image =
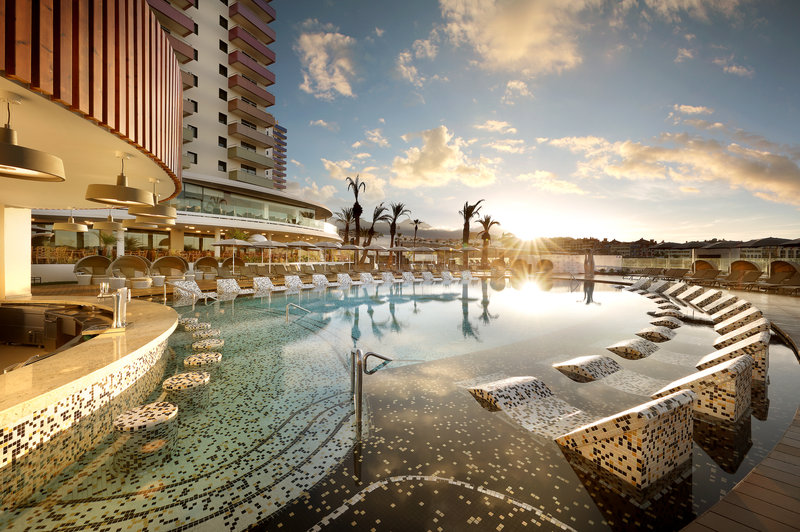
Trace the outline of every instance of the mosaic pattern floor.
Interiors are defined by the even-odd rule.
[[[690,470],[652,498],[628,493],[598,470],[564,455],[551,438],[580,424],[635,406],[661,386],[695,371],[694,364],[710,352],[717,336],[713,329],[688,322],[647,359],[627,360],[604,349],[650,326],[657,303],[634,293],[597,286],[593,298],[603,305],[584,305],[580,286],[572,293],[567,283],[548,292],[534,288],[491,290],[484,281],[446,286],[424,283],[356,287],[231,301],[177,309],[220,331],[222,360],[214,364],[187,368],[182,361],[192,355],[192,332],[180,330],[169,340],[173,351],[164,378],[189,371],[209,372],[209,401],[180,407],[175,445],[166,463],[121,474],[113,460],[122,442],[110,434],[103,445],[83,457],[26,504],[2,512],[0,526],[13,530],[54,529],[242,530],[417,529],[565,530],[624,529],[631,523],[657,523],[676,530],[713,503],[767,453],[798,405],[790,393],[800,373],[789,350],[771,346],[772,383],[754,394],[751,437],[725,440],[722,452],[715,436],[694,443]],[[544,409],[532,404],[505,405],[505,412],[485,410],[467,391],[468,385],[520,375],[536,375],[554,394]],[[364,379],[365,439],[356,446],[347,353],[355,345],[391,356],[396,360]],[[611,356],[623,369],[594,382],[578,383],[553,368],[552,364],[587,355]],[[285,309],[289,301],[311,310],[311,314],[292,314],[287,324]],[[160,384],[144,403],[164,400]]]

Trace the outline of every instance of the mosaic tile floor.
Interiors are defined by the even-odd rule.
[[[791,394],[800,372],[792,354],[780,345],[771,346],[772,383],[753,408],[760,415],[747,425],[748,437],[728,438],[722,448],[713,437],[696,438],[691,467],[655,498],[642,501],[587,464],[565,457],[551,437],[557,426],[527,407],[510,414],[485,410],[464,388],[469,382],[532,374],[546,382],[556,400],[594,419],[643,403],[643,395],[689,373],[718,336],[710,328],[687,322],[654,354],[643,360],[625,360],[604,349],[650,325],[657,303],[639,295],[598,285],[593,296],[600,305],[584,305],[580,285],[573,293],[567,284],[542,292],[534,286],[496,291],[477,281],[467,285],[401,284],[298,293],[178,308],[182,314],[221,329],[223,361],[201,369],[210,373],[210,402],[180,409],[176,447],[166,464],[119,475],[112,459],[120,444],[112,435],[21,507],[4,510],[0,526],[12,529],[124,529],[173,530],[309,529],[444,530],[525,530],[532,526],[549,530],[627,529],[634,524],[679,528],[712,504],[770,450],[798,406]],[[366,433],[362,444],[354,446],[354,428],[347,355],[353,345],[392,356],[396,361],[364,379]],[[576,383],[550,365],[592,353],[615,357],[627,379]],[[178,332],[169,340],[174,352],[164,378],[187,371],[182,360],[191,354],[191,332]],[[313,311],[284,316],[288,301]],[[161,400],[160,386],[146,402]]]

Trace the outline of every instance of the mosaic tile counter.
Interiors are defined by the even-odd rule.
[[[554,440],[575,419],[587,424],[651,401],[650,394],[697,371],[695,364],[714,351],[714,326],[686,321],[649,356],[632,359],[605,349],[634,335],[651,324],[657,303],[638,294],[598,285],[593,292],[597,305],[586,305],[567,283],[555,283],[550,291],[529,285],[518,289],[476,281],[443,286],[435,283],[390,283],[244,299],[178,308],[182,316],[217,328],[224,343],[213,365],[190,366],[192,332],[179,329],[169,339],[170,352],[155,391],[139,399],[138,405],[167,401],[160,383],[188,371],[208,372],[209,401],[178,408],[174,446],[161,463],[120,474],[113,462],[124,441],[111,435],[63,471],[47,487],[0,515],[0,529],[292,530],[621,530],[631,522],[677,530],[714,503],[772,449],[797,408],[795,389],[800,367],[786,347],[770,344],[771,381],[752,396],[754,418],[744,414],[736,438],[719,439],[716,423],[695,432],[686,467],[641,491],[619,483],[619,478],[576,456],[568,456]],[[364,439],[356,444],[348,356],[353,345],[393,357],[394,361],[364,377]],[[537,378],[549,391],[546,409],[535,409],[536,394],[516,394],[488,409],[469,393],[474,386],[527,376]],[[618,370],[589,382],[577,382],[552,365],[592,356],[607,357]],[[288,302],[311,310],[285,319]],[[632,374],[645,384],[630,386]]]
[[[104,420],[111,409],[106,406],[114,401],[114,411],[131,406],[144,393],[149,393],[158,384],[152,380],[163,358],[169,336],[177,326],[177,313],[171,308],[147,302],[133,301],[128,304],[127,320],[131,325],[125,332],[99,335],[53,356],[0,376],[0,422],[3,437],[0,458],[0,476],[3,480],[3,503],[22,497],[97,443],[97,438],[110,429],[110,419],[87,430],[83,427],[69,432],[73,425],[101,410]],[[39,303],[80,304],[108,308],[95,298],[78,298],[69,299],[33,298],[28,300]],[[46,449],[54,438],[58,442],[53,449]],[[36,457],[26,458],[27,453],[35,453]]]

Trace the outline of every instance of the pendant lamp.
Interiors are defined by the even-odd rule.
[[[124,230],[122,223],[114,221],[110,209],[109,210],[109,214],[106,220],[107,221],[95,222],[92,224],[92,228],[103,231],[109,232]]]
[[[123,228],[138,229],[158,229],[158,225],[155,223],[149,223],[139,222],[135,219],[127,219],[122,222]]]
[[[153,198],[151,194],[145,190],[129,187],[127,183],[127,177],[124,173],[124,161],[131,156],[126,154],[120,157],[122,161],[122,168],[121,172],[117,177],[116,185],[100,184],[91,184],[87,186],[85,198],[87,200],[105,204],[125,207],[132,206],[153,206]]]
[[[10,127],[11,117],[11,103],[18,104],[20,100],[13,95],[3,98],[7,105],[7,120],[5,126],[0,129],[0,176],[4,177],[46,182],[63,182],[66,178],[62,159],[51,154],[18,145],[17,132]]]
[[[177,216],[177,212],[176,208],[166,204],[159,204],[159,197],[156,191],[156,187],[160,180],[151,178],[150,181],[153,185],[153,206],[133,206],[128,208],[128,213],[131,215],[165,219],[175,219]]]
[[[151,216],[137,215],[135,219],[137,225],[144,224],[153,224],[161,226],[173,226],[177,223],[175,218],[162,218]]]
[[[70,215],[67,222],[57,222],[53,224],[53,230],[57,230],[75,232],[87,232],[88,228],[86,224],[74,223],[73,210],[70,210]]]

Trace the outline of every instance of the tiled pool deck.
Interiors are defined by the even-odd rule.
[[[480,529],[523,529],[532,524],[546,528],[569,529],[569,508],[562,514],[541,514],[538,509],[517,500],[513,493],[496,493],[482,486],[450,480],[446,471],[439,476],[409,474],[401,477],[388,477],[368,485],[361,484],[353,474],[359,467],[355,455],[342,466],[342,475],[328,477],[330,493],[350,493],[345,503],[335,508],[326,504],[325,493],[307,494],[273,517],[269,524],[277,527],[285,522],[308,525],[315,529],[330,524],[352,528],[392,528],[403,529],[420,525],[413,515],[420,510],[435,515],[429,525],[434,529],[459,529],[466,523]],[[773,451],[719,502],[688,525],[686,530],[800,530],[800,411]],[[750,301],[763,312],[766,318],[777,325],[800,345],[800,298],[742,291],[730,292]],[[364,512],[363,500],[367,495],[374,504],[380,498],[385,499],[385,509],[380,516]],[[425,508],[443,497],[455,502],[447,507]],[[313,509],[308,519],[291,519],[291,512]],[[499,464],[496,473],[502,475],[504,470],[517,468],[519,464]],[[50,294],[59,290],[55,285],[35,288]],[[406,494],[401,505],[392,494],[398,492]],[[619,278],[598,278],[594,280],[619,283]],[[60,288],[71,294],[77,287],[69,285]],[[156,301],[161,294],[152,294]],[[443,443],[452,447],[456,442]]]

